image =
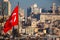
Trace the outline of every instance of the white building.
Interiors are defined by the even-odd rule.
[[[40,8],[36,5],[38,4],[35,4],[31,6],[31,12],[35,14],[37,14],[42,12],[42,8]]]

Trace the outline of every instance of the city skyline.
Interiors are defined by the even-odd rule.
[[[0,0],[0,15],[1,13],[0,18],[0,40],[60,40],[60,2],[59,4],[60,1],[58,0],[59,1],[54,0],[50,1],[51,0]],[[18,3],[19,1],[19,5],[18,7]]]
[[[19,4],[20,8],[24,9],[24,13],[26,18],[27,12],[27,8],[36,3],[37,4],[39,8],[43,8],[49,10],[51,7],[54,1],[55,4],[56,2],[56,6],[60,6],[60,2],[59,4],[60,0],[51,0],[53,1],[49,0],[44,1],[46,0],[9,0],[11,3],[11,8],[12,6],[11,11],[11,13],[14,8],[18,3],[19,1]]]

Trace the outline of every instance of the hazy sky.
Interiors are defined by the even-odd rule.
[[[17,4],[19,2],[20,7],[25,10],[25,13],[26,15],[27,7],[29,7],[35,3],[39,6],[38,7],[49,9],[51,8],[49,7],[51,7],[53,2],[55,2],[58,7],[60,4],[60,0],[10,0],[12,7],[12,11],[13,9]]]

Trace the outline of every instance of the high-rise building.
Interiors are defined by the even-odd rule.
[[[11,4],[9,0],[8,3],[8,15],[11,15]]]
[[[4,9],[5,7],[4,14],[5,15],[10,15],[11,13],[11,5],[10,1],[6,0],[4,0],[3,7]]]
[[[11,6],[10,1],[6,0],[0,0],[0,15],[4,14],[5,15],[10,15],[11,13]],[[3,12],[3,13],[2,14],[2,12]]]
[[[27,8],[27,16],[28,18],[31,14],[31,7]]]
[[[3,7],[2,3],[3,5],[3,0],[0,0],[0,15],[2,15],[2,5]]]

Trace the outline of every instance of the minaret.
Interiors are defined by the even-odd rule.
[[[53,3],[52,8],[53,14],[55,14],[56,7],[55,3]]]

